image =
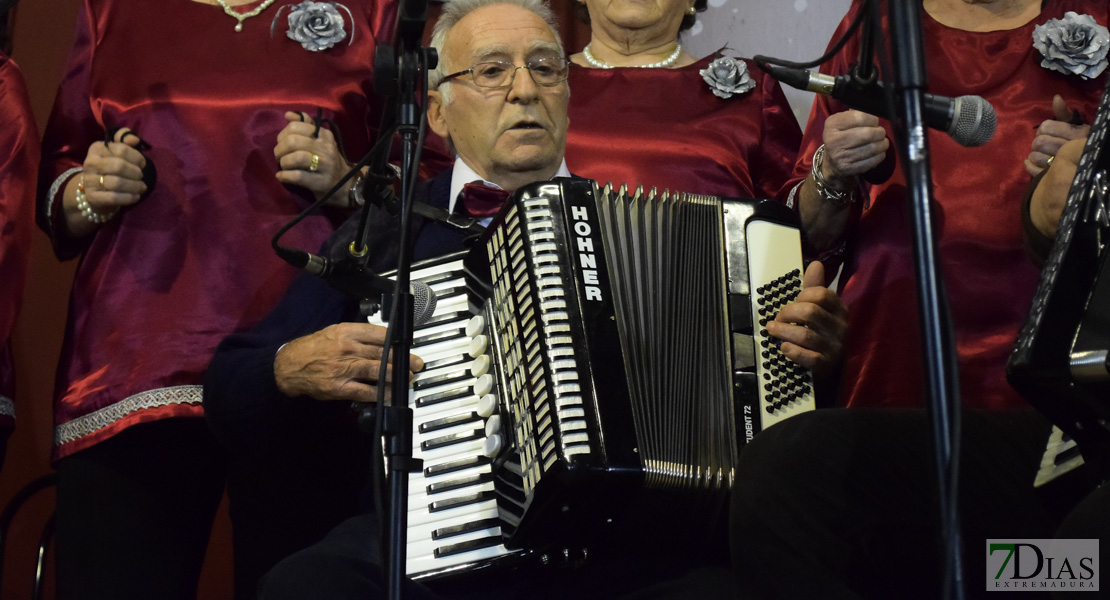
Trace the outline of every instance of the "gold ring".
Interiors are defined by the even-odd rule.
[[[1054,160],[1055,156],[1054,155],[1050,156],[1049,156],[1046,162],[1046,168],[1051,166]]]
[[[320,157],[316,154],[313,154],[308,168],[308,172],[315,172],[318,170]]]
[[[106,189],[105,184],[105,179],[103,174],[102,173],[99,177],[99,184],[101,188],[102,189]]]

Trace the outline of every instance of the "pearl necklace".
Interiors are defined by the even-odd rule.
[[[237,33],[243,31],[243,21],[249,18],[256,16],[271,5],[276,0],[266,0],[260,5],[254,9],[246,13],[240,13],[236,11],[223,0],[215,0],[226,14],[236,19],[237,23],[234,29]]]
[[[681,44],[676,43],[676,47],[672,54],[663,60],[654,63],[642,65],[635,65],[639,68],[664,68],[669,67],[676,62],[682,50]],[[607,69],[615,68],[617,66],[600,61],[592,55],[590,48],[592,42],[583,49],[583,56],[590,65],[596,68]]]

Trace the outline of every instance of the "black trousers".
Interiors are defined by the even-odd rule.
[[[309,428],[291,435],[284,446],[256,452],[229,452],[220,447],[202,418],[178,418],[133,426],[108,440],[59,461],[56,570],[58,599],[195,599],[197,584],[208,544],[213,520],[226,483],[233,536],[234,588],[222,596],[246,600],[256,598],[258,580],[279,560],[316,542],[339,523],[357,513],[369,453],[346,436],[319,436]]]
[[[614,600],[620,598],[631,600],[731,600],[733,593],[725,551],[714,552],[714,545],[695,549],[677,548],[653,535],[659,523],[671,518],[666,513],[638,522],[638,531],[617,536],[593,550],[585,563],[571,567],[538,564],[534,557],[511,566],[428,582],[406,581],[402,592],[407,600],[472,600]],[[291,600],[309,598],[336,600],[369,600],[388,597],[382,569],[384,561],[380,551],[377,521],[370,513],[345,521],[319,543],[295,554],[278,563],[263,580],[260,589],[260,600]]]
[[[61,600],[86,599],[194,599],[213,520],[223,491],[225,474],[223,455],[203,419],[172,419],[133,426],[108,440],[58,461],[56,552],[57,597]]]
[[[924,411],[902,410],[829,409],[795,417],[759,434],[742,454],[731,510],[731,544],[735,577],[742,598],[940,598],[941,559],[938,535],[934,456],[928,419]],[[986,539],[993,538],[1051,539],[1063,518],[1091,488],[1081,477],[1037,490],[1032,485],[1051,426],[1041,415],[1031,410],[996,413],[964,413],[959,503],[962,521],[964,582],[968,598],[986,595]],[[1094,529],[1081,523],[1078,537],[1093,538]],[[1105,524],[1110,505],[1102,503],[1101,514]]]

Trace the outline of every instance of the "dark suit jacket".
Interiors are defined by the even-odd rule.
[[[257,579],[282,558],[319,540],[336,525],[366,509],[364,489],[369,477],[370,452],[367,437],[359,432],[355,416],[348,402],[321,402],[306,397],[288,398],[278,390],[273,371],[274,356],[282,344],[340,322],[364,321],[357,302],[316,277],[305,273],[295,280],[277,307],[252,330],[230,336],[220,344],[206,374],[203,400],[206,419],[218,439],[229,451],[228,493],[234,534],[236,571]],[[369,225],[370,269],[379,273],[396,267],[400,220],[375,209]],[[461,249],[464,235],[446,226],[414,216],[411,229],[415,238],[414,259],[429,258]],[[417,186],[415,199],[447,210],[451,171]],[[357,232],[361,215],[356,214],[339,228],[319,253],[334,259],[341,257]]]

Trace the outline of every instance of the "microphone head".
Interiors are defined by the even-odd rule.
[[[954,99],[954,115],[947,132],[956,142],[965,147],[971,147],[980,146],[988,142],[994,135],[997,123],[995,110],[992,105],[980,96],[966,95]]]
[[[421,281],[413,281],[410,286],[413,297],[413,321],[415,326],[421,325],[427,322],[432,317],[437,304],[437,298],[433,290],[425,283]]]

